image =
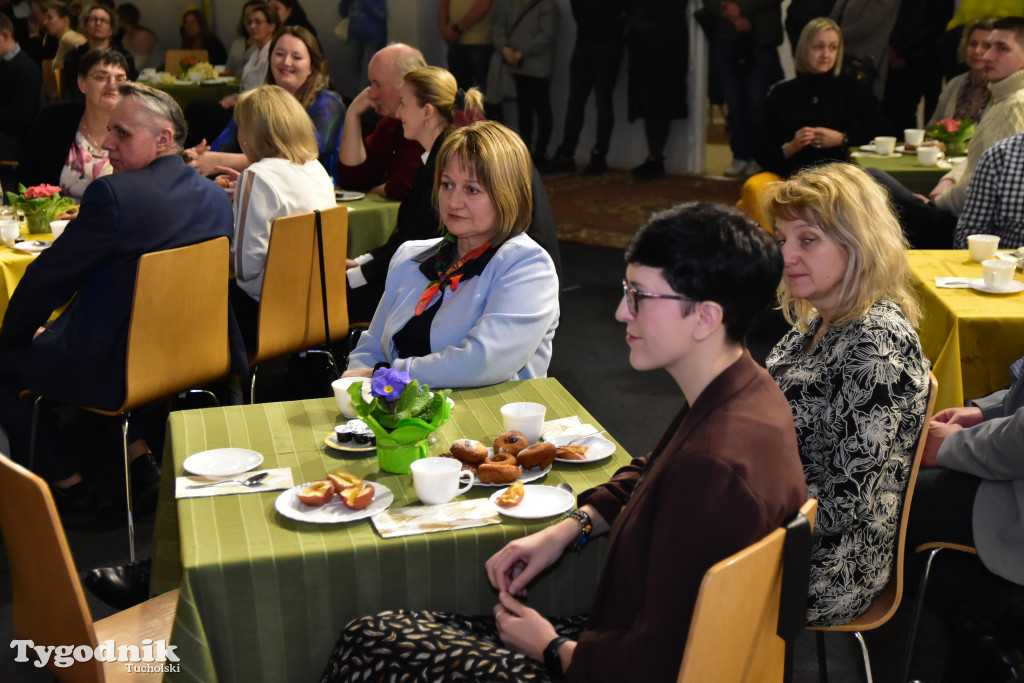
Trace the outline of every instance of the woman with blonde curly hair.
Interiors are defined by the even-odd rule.
[[[902,499],[926,411],[930,370],[914,328],[922,314],[912,289],[905,252],[906,242],[884,190],[859,168],[842,162],[804,170],[769,189],[763,208],[784,256],[784,274],[778,293],[784,315],[795,327],[774,347],[765,364],[790,402],[810,496],[820,501],[812,554],[808,622],[813,625],[844,624],[867,610],[887,584],[892,567]]]

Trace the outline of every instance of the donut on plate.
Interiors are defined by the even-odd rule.
[[[557,448],[551,442],[540,442],[524,450],[518,454],[517,458],[521,466],[527,469],[532,469],[538,467],[546,467],[555,461],[557,454]]]
[[[451,446],[451,454],[464,463],[473,464],[477,464],[482,462],[487,458],[488,452],[487,447],[482,443],[478,441],[470,439],[460,439],[453,442]]]
[[[509,430],[500,435],[495,439],[494,446],[494,453],[505,452],[517,456],[523,450],[529,446],[529,441],[525,434],[520,431],[514,430]]]
[[[477,466],[477,476],[482,483],[493,484],[502,484],[514,482],[520,477],[522,472],[521,468],[517,465],[506,462],[494,462],[489,460]]]

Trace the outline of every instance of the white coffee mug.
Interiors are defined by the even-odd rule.
[[[895,137],[889,136],[879,136],[874,139],[874,142],[877,154],[884,156],[889,156],[894,154],[897,141]]]
[[[347,418],[351,419],[358,417],[352,405],[351,397],[348,392],[350,385],[357,383],[369,382],[369,378],[361,377],[348,377],[336,380],[332,383],[337,405],[340,412]]]
[[[473,481],[473,473],[467,470],[462,470],[462,463],[454,458],[440,457],[427,457],[412,462],[411,469],[415,491],[420,500],[425,504],[430,505],[443,504],[449,502],[457,496],[471,488]],[[465,485],[460,484],[465,478]]]
[[[986,288],[998,290],[1007,290],[1013,281],[1016,268],[1016,264],[1011,261],[1005,261],[998,259],[990,259],[982,262],[984,283]]]
[[[906,145],[917,146],[921,145],[924,139],[925,130],[923,129],[910,128],[912,129],[904,129],[904,141]]]
[[[0,221],[0,240],[7,246],[12,246],[15,242],[16,238],[20,236],[20,223],[15,220],[11,220],[7,221]]]
[[[51,221],[50,224],[51,232],[55,240],[60,237],[67,225],[71,221],[67,220],[61,220],[57,221]]]
[[[522,432],[532,444],[537,442],[541,435],[546,411],[546,407],[541,404],[528,402],[508,403],[500,408],[505,430],[516,430]]]
[[[937,147],[929,146],[917,147],[917,157],[920,164],[927,167],[931,167],[936,165],[941,155],[940,151]]]
[[[998,247],[999,237],[995,235],[981,234],[973,234],[968,236],[968,247],[970,256],[973,261],[980,263],[994,258]]]

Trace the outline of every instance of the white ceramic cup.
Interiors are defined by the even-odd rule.
[[[71,221],[67,220],[61,220],[57,221],[51,221],[50,224],[51,232],[53,235],[54,239],[60,237],[67,225]]]
[[[905,144],[915,146],[915,147],[921,145],[924,139],[925,131],[924,129],[910,128],[912,129],[904,129],[904,140]]]
[[[517,430],[525,434],[531,444],[537,442],[541,435],[546,411],[546,407],[537,403],[523,402],[505,404],[500,410],[505,430]]]
[[[415,491],[420,500],[427,505],[443,504],[449,502],[458,495],[463,493],[471,487],[473,482],[472,472],[462,469],[462,463],[454,458],[440,457],[427,457],[412,462],[411,469]],[[465,478],[465,485],[461,484]]]
[[[998,259],[990,259],[982,262],[984,283],[987,288],[999,290],[1004,290],[1008,289],[1013,281],[1016,268],[1016,264],[1011,261],[1005,261]]]
[[[358,417],[352,405],[351,397],[348,392],[349,387],[355,383],[362,383],[370,380],[369,378],[361,377],[349,377],[345,378],[341,378],[332,382],[332,386],[339,411],[347,418],[351,419]]]
[[[940,151],[937,147],[929,146],[923,146],[916,149],[918,162],[922,165],[927,167],[931,167],[936,165],[941,155]]]
[[[998,247],[999,237],[995,235],[981,234],[973,234],[968,236],[968,245],[970,257],[973,261],[980,263],[994,258]]]
[[[884,156],[890,156],[895,152],[896,138],[891,136],[879,136],[874,139],[877,154]]]
[[[14,220],[9,220],[7,221],[0,221],[0,238],[5,246],[12,246],[15,242],[16,238],[20,236],[20,225],[18,221]]]

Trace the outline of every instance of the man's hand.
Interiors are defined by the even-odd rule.
[[[932,418],[932,422],[946,423],[960,426],[964,428],[969,428],[981,423],[984,419],[981,409],[976,407],[957,407],[955,408],[947,408],[935,414]]]
[[[516,58],[516,51],[509,46],[504,46],[502,49],[502,54],[503,58],[508,64],[512,66],[517,66],[518,62]]]
[[[358,368],[354,369],[346,370],[341,376],[342,378],[349,377],[365,377],[370,378],[373,374],[373,368]]]
[[[927,438],[924,452],[922,456],[922,466],[929,467],[937,466],[937,454],[944,440],[951,434],[964,428],[962,425],[942,422],[936,422],[934,419],[929,425],[927,433]]]
[[[459,35],[452,26],[442,26],[441,29],[441,35],[444,40],[447,44],[451,44],[455,43],[459,39]]]
[[[494,608],[496,626],[503,643],[511,649],[522,653],[538,661],[543,661],[543,652],[548,643],[558,636],[552,624],[538,612],[518,601],[506,592],[502,591],[499,595],[499,602]]]
[[[369,93],[369,86],[359,93],[349,106],[348,113],[360,117],[372,108],[376,110],[376,106],[371,99]]]
[[[954,186],[955,181],[947,178],[940,181],[930,193],[929,198],[933,201],[938,197]]]

